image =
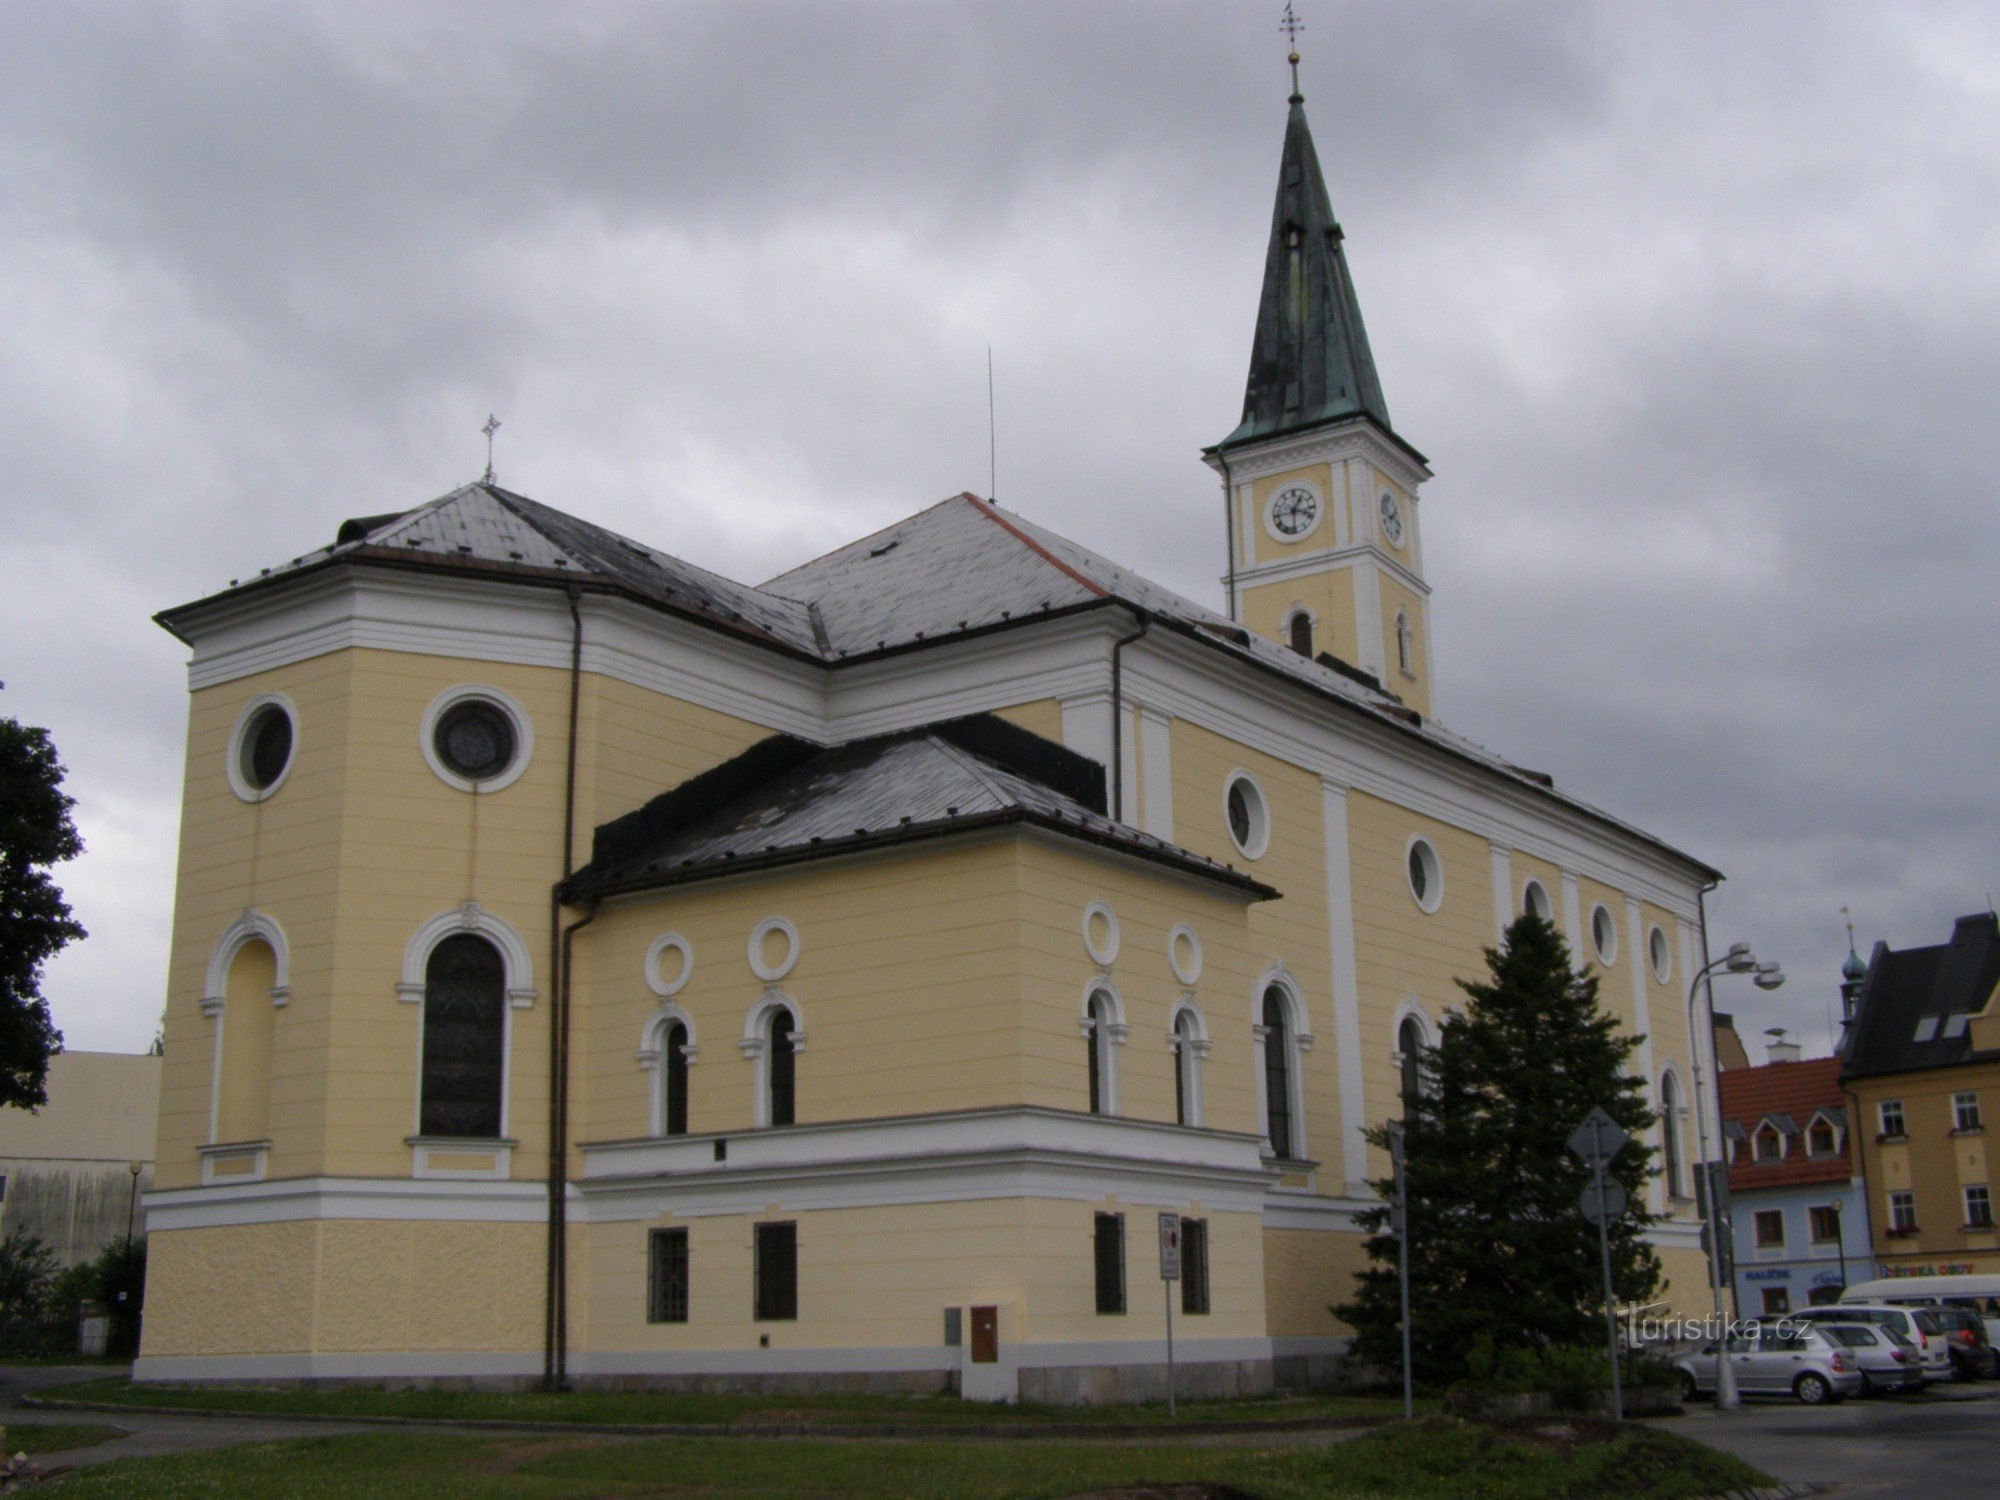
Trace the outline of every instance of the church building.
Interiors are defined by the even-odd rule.
[[[1195,603],[988,499],[961,493],[753,588],[485,481],[411,508],[341,522],[329,545],[158,617],[190,650],[191,705],[140,1380],[391,1379],[871,1386],[1065,1402],[1162,1393],[1166,1327],[1155,1223],[1182,1216],[1182,1274],[1170,1301],[1182,1394],[1251,1392],[1329,1376],[1347,1341],[1333,1313],[1365,1258],[1357,1222],[1387,1164],[1363,1133],[1396,1116],[1463,978],[1524,908],[1554,920],[1626,1025],[1661,1125],[1654,1233],[1677,1303],[1706,1299],[1689,1167],[1691,1056],[1683,995],[1701,951],[1701,895],[1717,872],[1447,729],[1437,697],[1424,553],[1426,459],[1393,425],[1298,93],[1290,104],[1242,421],[1207,452],[1228,517],[1222,610]]]

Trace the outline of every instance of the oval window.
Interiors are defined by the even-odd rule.
[[[1656,924],[1651,930],[1649,941],[1650,958],[1656,980],[1663,984],[1670,982],[1672,971],[1670,943],[1664,930]]]
[[[434,734],[434,745],[440,760],[454,773],[473,782],[493,780],[508,770],[514,758],[515,736],[512,721],[503,709],[490,701],[473,698],[456,703],[440,716]]]
[[[1591,928],[1593,944],[1600,961],[1608,965],[1614,961],[1617,953],[1617,940],[1616,923],[1608,908],[1601,904],[1592,909]]]
[[[280,704],[268,704],[258,710],[247,727],[242,746],[241,770],[246,782],[259,792],[272,788],[282,776],[290,761],[294,738],[291,717]]]
[[[1429,841],[1421,837],[1412,839],[1407,851],[1407,873],[1411,892],[1419,907],[1427,912],[1435,912],[1441,903],[1443,882],[1441,866],[1436,851]]]
[[[1247,774],[1239,772],[1228,781],[1225,796],[1226,817],[1230,834],[1239,851],[1246,857],[1254,859],[1260,857],[1268,847],[1269,825],[1268,813],[1263,795],[1255,782]]]

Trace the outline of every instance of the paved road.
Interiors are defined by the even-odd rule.
[[[1831,1407],[1808,1408],[1793,1402],[1748,1402],[1736,1413],[1719,1413],[1705,1403],[1693,1405],[1673,1430],[1738,1456],[1782,1480],[1829,1485],[1837,1497],[1919,1497],[1923,1500],[1990,1500],[2000,1489],[2000,1385],[1985,1381],[1975,1385],[1933,1387],[1920,1396],[1852,1399]]]

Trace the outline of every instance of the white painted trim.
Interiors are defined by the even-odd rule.
[[[1271,818],[1269,802],[1256,777],[1243,767],[1235,767],[1224,777],[1222,791],[1222,814],[1224,826],[1233,845],[1244,858],[1254,861],[1261,858],[1268,850],[1271,833]],[[1238,783],[1247,786],[1249,794],[1245,801],[1252,826],[1248,840],[1239,840],[1229,815],[1229,794]]]
[[[1400,447],[1391,444],[1364,421],[1355,421],[1337,427],[1317,429],[1306,435],[1284,434],[1231,450],[1228,456],[1230,471],[1236,482],[1246,485],[1275,473],[1320,462],[1336,465],[1357,457],[1373,464],[1410,491],[1432,476],[1429,470]],[[1220,473],[1220,458],[1215,455],[1204,455],[1204,462]]]
[[[1403,852],[1402,869],[1408,891],[1414,903],[1426,914],[1435,914],[1440,908],[1444,898],[1445,879],[1442,861],[1433,842],[1422,833],[1412,833],[1406,841]],[[1420,895],[1410,875],[1410,862],[1414,853],[1424,867],[1428,892]]]
[[[237,797],[247,803],[255,804],[268,799],[281,788],[295,764],[301,741],[301,721],[295,706],[282,693],[267,693],[254,698],[239,714],[228,740],[225,755],[225,770],[230,787]],[[251,785],[243,772],[243,760],[249,728],[266,708],[280,710],[289,719],[292,735],[291,744],[284,765],[270,784],[260,789]]]
[[[1513,919],[1512,894],[1511,851],[1502,845],[1489,843],[1489,851],[1495,925],[1495,944],[1501,944]]]
[[[548,1190],[542,1182],[487,1182],[419,1181],[397,1178],[307,1177],[255,1183],[219,1183],[212,1187],[154,1190],[141,1195],[149,1233],[229,1225],[325,1220],[546,1223]]]
[[[1063,699],[1061,704],[1063,740],[1066,747],[1095,760],[1107,770],[1107,793],[1112,750],[1111,701],[1108,691]]]
[[[1105,901],[1095,900],[1085,906],[1080,926],[1084,949],[1088,957],[1101,968],[1108,968],[1115,963],[1121,944],[1121,930],[1115,913]],[[1094,939],[1092,930],[1094,918],[1102,917],[1105,928],[1105,937],[1101,943]]]
[[[1562,910],[1566,938],[1571,948],[1574,966],[1580,974],[1588,963],[1586,945],[1590,937],[1583,929],[1580,908],[1580,888],[1578,875],[1564,868],[1560,873]]]
[[[1198,983],[1203,972],[1204,956],[1201,940],[1191,925],[1184,922],[1175,925],[1169,933],[1166,948],[1169,964],[1177,980],[1184,986],[1192,986]],[[1188,946],[1188,955],[1184,963],[1179,953],[1180,942],[1184,937]]]
[[[408,1143],[412,1150],[412,1178],[427,1181],[507,1181],[511,1179],[511,1155],[515,1142],[477,1138],[412,1138]],[[476,1156],[490,1153],[494,1163],[488,1168],[462,1168],[439,1166],[434,1157],[460,1155]]]
[[[426,763],[441,781],[457,790],[481,795],[500,792],[518,780],[532,760],[534,744],[532,722],[517,700],[502,690],[483,684],[462,682],[438,694],[425,710],[419,725],[419,745]],[[434,744],[438,723],[452,709],[466,702],[484,702],[500,710],[509,720],[515,736],[514,755],[503,772],[489,779],[475,781],[460,774],[443,760]]]
[[[1340,546],[1336,549],[1238,568],[1238,587],[1258,587],[1283,582],[1324,576],[1338,571],[1371,568],[1390,576],[1426,602],[1434,592],[1426,582],[1397,559],[1368,544]]]
[[[1648,964],[1656,981],[1662,985],[1673,984],[1675,970],[1673,961],[1672,944],[1660,923],[1650,923],[1646,936],[1645,949]],[[1660,938],[1659,946],[1665,956],[1665,964],[1660,964],[1654,950],[1654,936]]]
[[[417,1006],[412,1074],[412,1138],[423,1139],[422,1117],[423,1055],[426,1008],[427,968],[433,950],[449,936],[476,935],[491,943],[502,958],[506,1003],[503,1007],[500,1137],[511,1136],[512,1076],[515,1010],[531,1008],[536,998],[530,949],[507,920],[469,900],[432,917],[415,931],[406,946],[400,978],[395,988],[398,1000]],[[423,1166],[420,1150],[413,1157],[413,1169]]]
[[[1637,1054],[1641,1077],[1644,1082],[1644,1098],[1650,1108],[1657,1108],[1658,1100],[1650,1006],[1648,964],[1640,936],[1645,922],[1640,904],[1635,898],[1627,896],[1626,901],[1629,952],[1628,970],[1633,999],[1632,1028],[1640,1043]],[[1660,1191],[1657,1171],[1654,1175],[1656,1194]]]
[[[662,999],[669,999],[681,992],[693,974],[694,952],[691,942],[679,933],[669,932],[658,936],[648,948],[643,961],[643,975],[651,992]],[[669,981],[662,976],[660,961],[670,949],[681,956],[681,967],[677,977]]]
[[[1286,1014],[1286,1078],[1292,1137],[1288,1161],[1311,1161],[1309,1133],[1307,1127],[1303,1058],[1313,1047],[1315,1039],[1303,990],[1282,961],[1269,965],[1259,977],[1252,992],[1250,1021],[1253,1040],[1253,1070],[1256,1088],[1257,1118],[1265,1149],[1275,1151],[1268,1132],[1270,1118],[1266,1076],[1267,1029],[1263,1017],[1266,995],[1276,989]]]
[[[753,1085],[752,1119],[758,1129],[771,1128],[770,1032],[771,1018],[781,1011],[790,1017],[793,1027],[789,1040],[795,1060],[794,1086],[796,1091],[796,1056],[804,1051],[807,1037],[803,1014],[797,1004],[789,995],[773,986],[749,1009],[738,1045],[744,1057],[752,1062]]]
[[[788,976],[798,961],[801,945],[797,927],[783,915],[772,915],[763,919],[752,929],[747,948],[748,964],[756,978],[768,984],[780,982]],[[767,962],[764,955],[765,940],[773,933],[782,934],[789,944],[785,956],[775,964]]]
[[[1099,973],[1083,987],[1079,1019],[1079,1031],[1094,1052],[1099,1064],[1099,1118],[1117,1117],[1120,1105],[1120,1070],[1117,1049],[1125,1045],[1130,1033],[1130,1026],[1120,992],[1107,973]],[[1099,994],[1107,998],[1109,1015],[1102,1024],[1107,1034],[1101,1037],[1096,1033],[1099,1023],[1092,1013],[1092,1002]]]
[[[1555,901],[1551,898],[1546,886],[1539,878],[1529,876],[1522,884],[1520,899],[1520,908],[1523,913],[1535,910],[1529,895],[1531,890],[1540,892],[1544,909],[1536,913],[1552,925],[1556,923],[1558,914]]]
[[[1176,1000],[1170,1013],[1167,1035],[1168,1051],[1178,1059],[1185,1086],[1183,1097],[1176,1101],[1188,1128],[1202,1128],[1205,1121],[1205,1109],[1202,1070],[1212,1046],[1206,1020],[1192,991],[1186,991]],[[1189,1021],[1188,1034],[1182,1035],[1180,1024],[1184,1015]]]
[[[1360,1215],[1380,1205],[1374,1197],[1313,1195],[1292,1189],[1274,1188],[1266,1199],[1262,1216],[1263,1228],[1356,1234],[1365,1233],[1359,1221]]]
[[[1593,902],[1587,927],[1591,955],[1607,970],[1617,963],[1621,948],[1617,922],[1606,902]],[[1609,942],[1601,941],[1598,918],[1601,912],[1605,920],[1603,926],[1609,934]]]
[[[1380,575],[1375,566],[1359,566],[1354,569],[1353,592],[1356,615],[1358,666],[1382,682],[1387,681],[1385,644],[1381,614]]]
[[[218,1183],[232,1185],[261,1182],[266,1177],[270,1140],[209,1144],[196,1148],[201,1164],[201,1180],[205,1187]],[[247,1160],[253,1164],[247,1173],[216,1173],[217,1162]]]
[[[1279,545],[1298,546],[1307,542],[1326,520],[1329,508],[1328,499],[1319,486],[1300,476],[1288,476],[1284,483],[1273,486],[1259,509],[1263,528],[1267,536]],[[1313,501],[1312,517],[1306,526],[1295,533],[1286,533],[1276,525],[1275,510],[1278,499],[1295,489],[1306,491]]]
[[[1357,944],[1354,930],[1346,789],[1322,778],[1322,807],[1336,1064],[1339,1094],[1340,1146],[1345,1191],[1354,1192],[1367,1180],[1366,1112],[1359,1003]]]
[[[1148,707],[1140,710],[1140,739],[1142,751],[1142,830],[1170,843],[1174,837],[1173,774],[1171,718]]]
[[[200,1002],[204,1015],[221,1014],[225,1004],[228,971],[244,945],[254,939],[263,941],[271,948],[274,958],[274,982],[269,994],[274,1006],[284,1006],[290,999],[289,947],[281,925],[269,913],[250,907],[221,935],[211,953],[204,980],[204,992]]]
[[[676,1023],[686,1028],[687,1040],[682,1050],[687,1064],[691,1069],[699,1059],[694,1021],[679,1005],[664,1001],[648,1019],[642,1030],[636,1060],[640,1069],[656,1074],[648,1087],[649,1117],[649,1134],[660,1137],[666,1134],[666,1093],[669,1082],[668,1070],[661,1065],[665,1058],[667,1033]]]

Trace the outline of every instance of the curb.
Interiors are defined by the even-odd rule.
[[[15,1405],[32,1410],[381,1426],[638,1437],[724,1438],[975,1439],[1046,1441],[1151,1438],[1174,1440],[1211,1435],[1363,1430],[1395,1419],[1365,1416],[1254,1421],[1217,1421],[1194,1424],[929,1424],[853,1423],[826,1425],[800,1423],[672,1424],[601,1423],[465,1418],[460,1419],[318,1413],[286,1413],[110,1403],[22,1395]]]
[[[1782,1485],[1734,1491],[1706,1498],[1709,1500],[1797,1500],[1801,1497],[1818,1495],[1826,1492],[1827,1486],[1808,1483],[1791,1483]]]

